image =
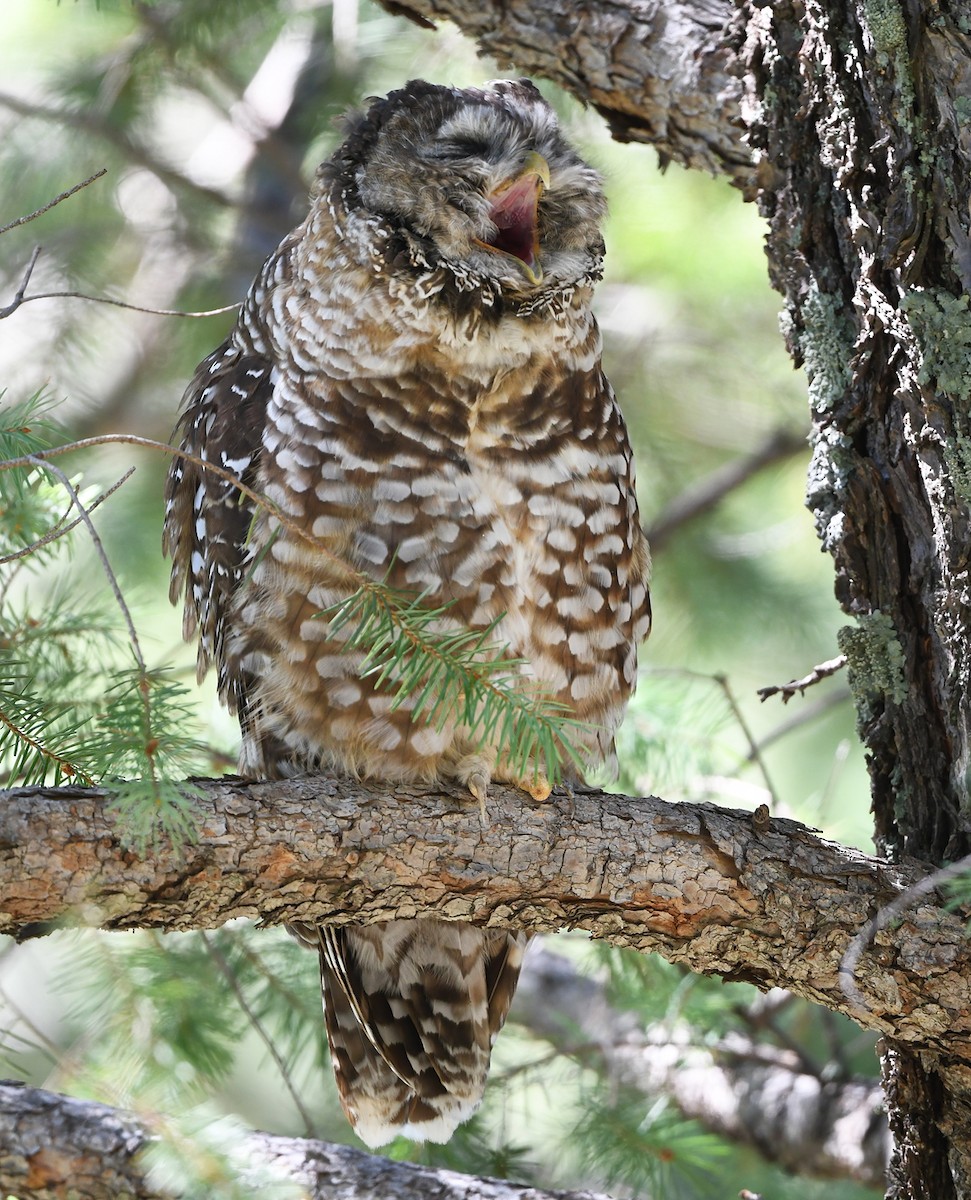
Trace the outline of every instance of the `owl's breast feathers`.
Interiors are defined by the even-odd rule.
[[[634,496],[634,467],[622,416],[600,366],[600,338],[586,298],[578,289],[554,319],[535,313],[471,323],[428,293],[428,279],[376,272],[346,240],[315,228],[315,238],[292,236],[255,284],[230,343],[199,368],[182,424],[187,444],[242,476],[338,558],[395,587],[426,594],[430,606],[450,602],[450,623],[481,628],[502,617],[496,637],[529,663],[528,671],[587,727],[582,746],[592,766],[611,758],[613,736],[635,681],[637,644],[649,630],[648,559]],[[202,468],[186,464],[173,469],[166,540],[175,558],[173,592],[186,588],[186,631],[200,625],[200,671],[214,657],[221,663],[220,685],[229,702],[246,710],[244,762],[253,771],[270,771],[277,755],[304,768],[325,765],[380,776],[434,778],[463,752],[454,730],[410,723],[408,702],[392,712],[390,698],[357,676],[361,654],[346,651],[319,615],[354,589],[336,562]]]

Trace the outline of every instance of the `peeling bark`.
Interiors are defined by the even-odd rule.
[[[157,1138],[142,1119],[90,1101],[79,1100],[34,1088],[2,1083],[0,1087],[0,1193],[37,1200],[171,1200],[174,1193],[154,1181],[141,1155]],[[610,1200],[594,1192],[550,1191],[389,1160],[342,1146],[311,1140],[247,1132],[230,1152],[242,1186],[273,1195],[283,1183],[291,1187],[282,1194],[314,1200],[424,1200],[433,1195],[438,1200]]]

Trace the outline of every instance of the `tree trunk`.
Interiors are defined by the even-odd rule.
[[[892,857],[911,855],[937,863],[967,854],[971,597],[968,588],[969,515],[967,406],[971,374],[971,323],[965,291],[971,278],[968,233],[971,150],[966,123],[971,81],[968,37],[948,22],[946,4],[932,12],[886,0],[849,5],[831,2],[742,8],[737,26],[749,103],[751,143],[761,152],[759,205],[769,221],[768,250],[772,282],[785,297],[789,349],[807,368],[813,424],[809,498],[822,544],[835,557],[837,598],[858,624],[841,632],[870,772],[877,847]],[[882,1061],[896,1144],[889,1197],[937,1200],[971,1195],[969,1075],[945,1053],[917,1056],[888,1038]]]

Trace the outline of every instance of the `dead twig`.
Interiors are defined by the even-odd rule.
[[[10,304],[0,309],[0,319],[6,318],[18,309],[25,300],[25,293],[34,268],[42,248],[38,244],[34,249],[17,292]]]
[[[215,309],[194,311],[150,308],[107,297],[101,297],[74,291],[57,291],[59,292],[38,293],[28,296],[21,296],[18,304],[53,298],[73,298],[103,304],[152,315],[194,318],[203,318],[236,311],[241,307],[238,303],[219,307]],[[0,317],[10,315],[8,311],[0,309]]]
[[[957,861],[932,872],[904,890],[890,903],[881,908],[860,930],[848,945],[841,961],[838,973],[839,984],[843,993],[852,1004],[862,1009],[873,1009],[856,985],[855,976],[860,959],[878,933],[885,928],[921,899],[940,888],[946,883],[971,870],[971,854]]]
[[[822,663],[813,668],[809,674],[801,678],[782,685],[770,685],[756,690],[762,702],[774,695],[780,694],[784,705],[798,692],[802,696],[806,689],[835,674],[846,666],[847,659],[845,655],[840,655],[835,658]]]
[[[42,215],[63,201],[102,177],[107,173],[107,168],[102,168],[83,181],[56,196],[40,208],[26,215],[19,217],[5,225],[0,227],[0,235],[16,227],[27,223]]]

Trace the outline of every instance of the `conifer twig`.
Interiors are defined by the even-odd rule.
[[[79,514],[79,519],[85,526],[108,581],[111,590],[117,602],[128,630],[130,642],[137,663],[142,673],[147,673],[147,668],[131,613],[103,543],[91,518],[88,508],[83,504],[77,491],[63,470],[39,455],[24,455],[25,460],[33,465],[46,469],[52,473],[66,490]]]
[[[720,674],[716,674],[711,677],[721,689],[736,721],[748,744],[750,760],[757,765],[772,801],[773,810],[778,812],[780,808],[779,798],[770,776],[759,746],[736,700],[727,676]]]
[[[28,747],[43,760],[51,764],[55,771],[55,779],[59,773],[72,780],[88,786],[93,785],[94,781],[92,776],[63,756],[59,755],[31,734],[28,729],[18,724],[0,708],[0,725],[4,726],[13,736],[16,742]],[[19,776],[20,772],[14,773]]]
[[[152,745],[154,724],[151,691],[148,681],[148,669],[142,650],[133,618],[106,550],[88,511],[70,480],[61,468],[37,455],[26,455],[26,459],[34,465],[45,468],[55,476],[68,493],[87,531],[127,628],[130,645],[137,664],[140,680],[139,692],[143,723],[144,744],[146,748]],[[147,762],[153,791],[158,795],[159,782],[154,755],[146,749],[145,758]]]
[[[36,245],[26,268],[17,292],[10,304],[0,309],[0,320],[8,317],[24,303],[26,290],[33,271],[42,248],[40,245]]]
[[[152,315],[188,318],[205,318],[237,311],[241,305],[236,303],[209,310],[186,310],[158,309],[134,304],[126,301],[74,291],[54,291],[56,292],[36,293],[28,296],[18,293],[17,303],[0,312],[0,318],[10,315],[15,307],[38,300],[57,298],[66,298],[77,299]]]
[[[67,511],[46,534],[29,545],[7,555],[0,557],[0,566],[28,556],[36,551],[68,534],[84,522],[80,516],[69,524],[63,525],[74,503],[70,502]],[[137,468],[133,466],[126,471],[120,479],[92,500],[87,507],[89,513],[93,511],[118,490],[131,476]]]
[[[1,235],[18,226],[31,222],[68,198],[107,174],[107,168],[101,168],[91,176],[56,196],[40,208],[30,213],[17,218],[0,228]],[[35,257],[40,248],[35,251]]]
[[[317,1132],[313,1120],[292,1080],[288,1067],[270,1035],[248,1002],[230,964],[221,950],[208,936],[205,930],[199,930],[198,934],[208,954],[232,991],[239,1005],[254,1031],[263,1043],[274,1062],[279,1074],[299,1113],[307,1136],[312,1138]]]

